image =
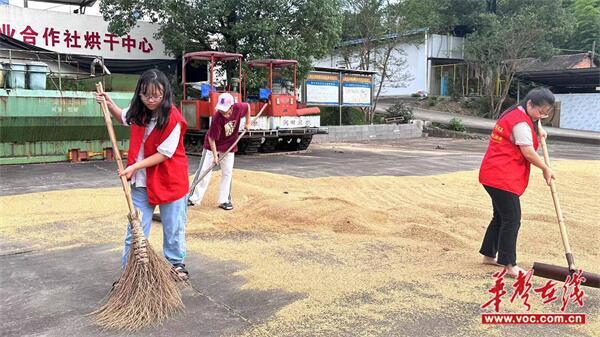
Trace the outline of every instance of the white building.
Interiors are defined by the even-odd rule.
[[[405,59],[405,65],[404,70],[392,66],[391,72],[398,75],[404,71],[409,77],[406,81],[385,82],[380,96],[407,96],[422,90],[435,95],[448,95],[450,82],[457,79],[457,67],[463,67],[464,50],[463,46],[464,38],[448,35],[430,34],[424,31],[418,33],[421,41],[413,44],[403,43],[398,45],[391,55],[391,59]],[[336,48],[329,57],[318,60],[314,63],[314,67],[329,67],[333,68],[345,66],[345,62],[340,54],[340,49]],[[344,47],[354,44],[359,50],[362,39],[343,43]],[[358,57],[354,56],[351,60],[350,68],[357,69],[359,62]],[[468,92],[469,85],[463,82],[461,77],[461,82],[464,87],[463,91]]]

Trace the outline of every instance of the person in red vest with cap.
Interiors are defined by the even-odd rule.
[[[493,215],[484,237],[480,252],[483,256],[483,264],[504,265],[507,275],[515,277],[521,272],[526,272],[517,265],[516,254],[516,243],[521,220],[520,196],[524,193],[528,185],[531,164],[541,169],[545,180],[549,185],[554,176],[552,171],[537,153],[538,143],[535,122],[549,113],[555,102],[554,95],[547,88],[535,88],[528,93],[522,102],[504,111],[498,119],[490,137],[488,148],[482,161],[479,173],[479,181],[491,197],[493,210]],[[539,137],[547,137],[546,131],[541,130]]]
[[[135,93],[128,108],[120,109],[110,98],[108,94],[104,93],[97,96],[99,103],[104,98],[112,115],[119,123],[130,126],[130,142],[127,159],[127,167],[118,174],[131,181],[132,198],[135,208],[142,210],[142,226],[145,237],[149,236],[154,208],[159,206],[163,231],[163,251],[166,258],[173,266],[181,278],[187,278],[188,273],[183,262],[186,254],[185,245],[185,230],[187,206],[187,196],[189,187],[188,170],[188,163],[183,143],[183,139],[187,126],[184,118],[174,104],[171,86],[166,76],[158,70],[152,69],[142,73],[136,87]],[[131,233],[128,225],[121,265],[126,264],[131,241]]]

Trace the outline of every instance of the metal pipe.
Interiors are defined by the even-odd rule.
[[[294,63],[294,99],[298,100],[297,99],[296,92],[296,63]]]
[[[182,58],[182,75],[183,93],[183,100],[185,100],[187,99],[186,92],[186,73],[185,69],[186,63],[186,59],[185,54]]]
[[[342,73],[340,70],[339,74],[338,93],[339,114],[339,124],[341,127],[342,123],[342,110],[343,100],[342,81]]]
[[[425,36],[425,46],[426,54],[425,52],[426,78],[426,90],[428,94],[431,92],[431,82],[430,73],[431,63],[429,59],[430,51],[430,46],[428,33],[426,31]]]
[[[242,60],[240,57],[239,62],[239,79],[240,79],[238,91],[240,94],[241,96],[242,94]]]
[[[274,90],[272,89],[273,75],[273,66],[271,62],[269,65],[269,80],[268,87],[270,90]]]
[[[466,71],[467,79],[467,97],[469,94],[469,65],[467,62],[467,73]]]
[[[214,55],[211,55],[210,64],[210,80],[211,90],[213,86],[214,85],[213,80],[214,82]]]
[[[57,53],[58,63],[59,81],[59,91],[62,91],[62,81],[61,66],[60,53]]]

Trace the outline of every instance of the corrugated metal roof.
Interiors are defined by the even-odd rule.
[[[591,53],[584,53],[563,55],[558,55],[551,57],[548,61],[543,61],[538,58],[529,58],[517,60],[517,72],[528,72],[551,71],[571,69],[584,68],[597,67],[596,62],[591,62]]]
[[[521,80],[525,80],[560,88],[579,89],[588,89],[592,90],[600,86],[600,67],[592,67],[594,68],[572,69],[553,70],[522,72],[518,72],[515,76]]]
[[[421,33],[425,33],[429,30],[426,28],[420,28],[413,31],[408,32],[400,34],[396,33],[392,33],[384,35],[378,38],[374,38],[370,40],[372,41],[381,41],[385,40],[394,39],[403,36],[408,36]],[[352,45],[356,45],[364,43],[367,39],[363,38],[359,38],[361,39],[356,39],[343,41],[339,43],[336,47],[340,47]]]

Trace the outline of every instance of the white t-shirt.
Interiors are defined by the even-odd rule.
[[[166,139],[161,143],[157,149],[158,152],[170,158],[172,157],[175,152],[178,145],[181,132],[181,127],[178,123]],[[141,145],[135,162],[141,162],[144,158],[144,144],[147,138],[156,126],[156,118],[154,116],[146,126]],[[146,187],[146,168],[137,170],[131,180],[131,185],[135,184],[136,187]],[[121,118],[123,125],[128,125],[126,121],[126,114],[130,107],[122,109],[122,113]]]
[[[511,141],[515,144],[521,146],[533,146],[532,131],[527,122],[519,122],[513,126],[511,134]],[[520,106],[517,107],[522,113],[526,114],[525,110]],[[526,117],[529,118],[529,116]]]

